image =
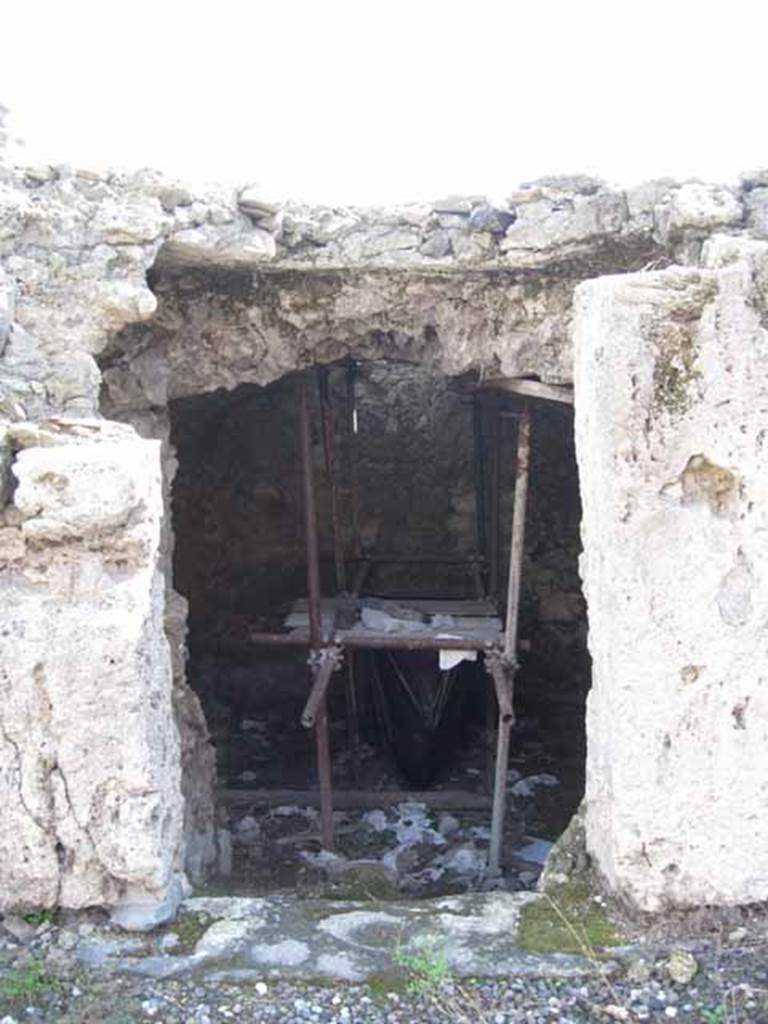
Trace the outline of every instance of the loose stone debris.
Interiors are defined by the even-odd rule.
[[[402,802],[390,807],[338,812],[333,816],[336,845],[334,853],[321,849],[318,810],[313,807],[282,805],[274,807],[232,807],[230,814],[235,872],[228,882],[233,892],[288,892],[295,886],[301,893],[362,899],[405,896],[424,897],[503,888],[509,891],[534,890],[553,841],[526,833],[526,822],[538,819],[535,798],[539,785],[551,789],[560,783],[548,772],[518,779],[518,771],[510,771],[511,804],[505,830],[505,871],[501,878],[487,876],[489,837],[486,811],[433,812],[425,802]]]
[[[388,810],[335,813],[337,844],[334,854],[319,849],[318,812],[315,808],[283,807],[247,814],[234,827],[235,856],[239,863],[246,862],[261,884],[260,863],[267,872],[280,857],[280,881],[286,885],[293,860],[297,887],[321,893],[328,886],[329,896],[347,888],[359,887],[359,898],[365,898],[367,885],[375,886],[373,895],[381,896],[380,885],[393,894],[402,893],[414,896],[438,895],[477,889],[484,885],[490,836],[487,827],[473,823],[471,814],[463,815],[464,826],[454,816],[443,816],[436,825],[425,804],[402,803]],[[552,843],[523,837],[521,845],[511,850],[515,865],[501,881],[495,879],[493,886],[512,890],[532,888]],[[482,814],[474,814],[475,821],[483,819]]]

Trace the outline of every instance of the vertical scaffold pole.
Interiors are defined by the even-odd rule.
[[[310,664],[314,683],[321,666],[322,630],[319,549],[312,458],[312,443],[308,392],[306,382],[302,381],[300,392],[300,425],[307,566],[308,599],[310,636]],[[321,836],[323,845],[327,850],[333,848],[333,822],[330,755],[327,710],[327,702],[324,697],[317,713],[315,725],[316,748],[321,810]]]
[[[503,660],[504,681],[508,690],[509,701],[512,706],[514,679],[517,666],[517,639],[529,472],[531,427],[530,404],[526,401],[518,424],[517,455],[511,538]],[[507,777],[511,727],[514,721],[512,715],[505,719],[500,711],[498,727],[490,845],[488,868],[489,876],[500,874],[501,851],[506,803]]]

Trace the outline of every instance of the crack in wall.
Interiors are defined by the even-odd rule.
[[[55,753],[52,758],[42,757],[37,758],[38,772],[25,771],[24,760],[20,743],[11,736],[4,723],[0,720],[0,737],[12,750],[15,763],[15,787],[22,809],[43,835],[47,837],[49,847],[55,855],[59,868],[55,881],[54,905],[60,905],[64,875],[71,869],[75,855],[62,834],[61,817],[55,784],[55,778],[59,780],[69,816],[90,846],[93,856],[103,869],[97,850],[97,845],[88,827],[80,821],[72,801],[68,782]],[[44,686],[42,665],[37,664],[32,674],[36,683],[42,690],[42,696],[49,713],[37,717],[42,721],[54,747],[58,744],[50,729],[52,705]],[[40,801],[45,810],[45,818],[34,811],[24,792],[24,779],[37,775],[40,789]]]

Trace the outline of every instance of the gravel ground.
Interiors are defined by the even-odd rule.
[[[155,981],[101,971],[68,970],[54,975],[46,971],[26,993],[9,998],[5,977],[5,995],[0,995],[0,1024],[26,1024],[30,1022],[66,1024],[183,1024],[212,1024],[226,1021],[337,1024],[438,1024],[442,1021],[477,1024],[530,1024],[607,1021],[678,1021],[693,1024],[757,1024],[768,1021],[768,944],[757,939],[738,946],[699,942],[694,948],[699,970],[688,984],[673,983],[660,960],[651,966],[650,977],[637,982],[637,959],[631,959],[611,980],[524,980],[452,982],[417,978],[408,985],[379,983],[360,985],[329,984],[322,986],[299,982],[217,982],[213,978]],[[22,968],[18,977],[28,977],[30,972]]]

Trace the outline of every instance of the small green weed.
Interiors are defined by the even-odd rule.
[[[444,949],[438,949],[433,941],[425,941],[416,952],[408,952],[398,944],[393,955],[394,961],[408,972],[407,990],[413,994],[424,997],[434,993],[453,979]]]
[[[393,953],[393,960],[406,972],[405,991],[430,1006],[433,1021],[448,1024],[491,1024],[496,1015],[493,1005],[485,1004],[471,983],[463,983],[454,977],[449,965],[445,948],[437,945],[436,940],[427,938],[405,951],[399,941]]]
[[[11,1001],[20,1000],[28,1000],[55,986],[54,980],[47,976],[42,961],[38,960],[32,960],[23,967],[15,968],[5,977],[0,980],[0,997]]]
[[[721,1005],[712,1009],[706,1009],[701,1012],[703,1024],[725,1024],[727,1017],[725,1006]]]
[[[36,927],[44,923],[53,923],[56,916],[56,911],[51,909],[46,909],[38,911],[31,912],[23,916],[27,923]]]

